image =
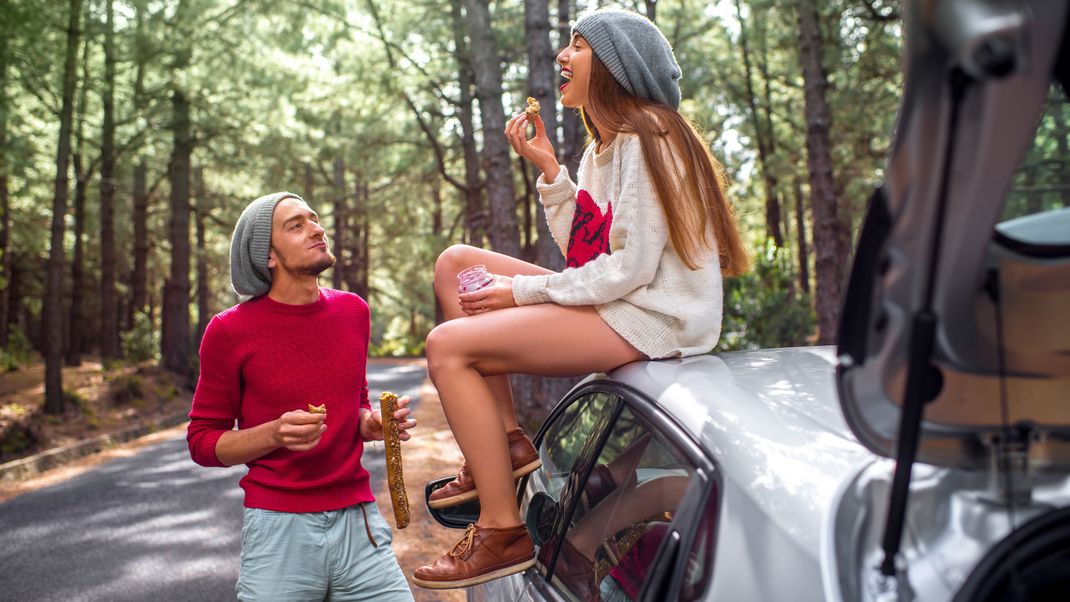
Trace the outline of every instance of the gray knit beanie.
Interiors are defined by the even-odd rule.
[[[678,81],[682,73],[668,41],[654,23],[644,16],[634,12],[614,9],[605,9],[590,13],[580,18],[573,28],[573,32],[582,36],[591,46],[594,53],[628,92],[640,98],[660,102],[678,110],[681,95]]]
[[[230,259],[231,283],[236,293],[247,298],[261,296],[269,291],[272,279],[268,264],[272,227],[272,218],[275,207],[282,199],[293,198],[303,201],[298,195],[287,192],[278,192],[260,197],[248,205],[239,217],[231,240]]]

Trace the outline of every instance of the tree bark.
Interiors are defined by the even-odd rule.
[[[132,292],[130,324],[134,325],[136,313],[147,311],[147,263],[149,246],[147,232],[148,199],[147,186],[147,169],[144,159],[141,159],[135,169],[134,176],[133,199],[134,259],[134,264],[132,280]]]
[[[835,182],[831,155],[830,128],[831,118],[826,98],[827,78],[822,62],[822,42],[816,0],[802,0],[797,4],[799,57],[804,83],[806,138],[814,235],[816,286],[815,302],[819,331],[819,344],[835,343],[842,300],[843,265],[846,261],[846,230],[838,214]]]
[[[369,214],[367,210],[368,194],[368,186],[359,172],[353,171],[354,180],[353,195],[354,202],[350,212],[352,218],[349,227],[354,234],[350,247],[350,261],[345,272],[345,278],[348,289],[356,293],[363,298],[367,298],[367,284],[364,279],[366,259],[365,255],[366,243],[364,231],[364,224],[369,220]]]
[[[556,146],[559,162],[566,167],[571,178],[577,177],[579,163],[585,129],[579,117],[578,111],[563,107],[561,118],[561,144]],[[558,43],[559,49],[569,44],[571,32],[570,13],[570,0],[558,0]],[[561,269],[564,265],[564,259],[562,258],[558,267],[551,269]]]
[[[525,28],[529,68],[528,87],[528,94],[537,99],[542,108],[541,116],[552,145],[556,149],[560,147],[557,136],[558,124],[556,106],[555,84],[558,78],[555,67],[555,53],[552,47],[550,36],[551,27],[548,0],[527,0],[525,4]],[[535,263],[556,271],[564,268],[564,259],[550,233],[543,206],[540,202],[535,202],[535,214],[534,218],[537,237]],[[525,167],[525,184],[528,184],[529,168]]]
[[[809,256],[804,202],[804,198],[799,180],[795,178],[794,185],[795,207],[795,216],[797,236],[799,277],[800,288],[808,296],[811,292],[809,266]]]
[[[516,197],[512,177],[508,144],[503,134],[506,122],[501,96],[503,88],[502,67],[495,43],[487,0],[465,0],[467,16],[466,21],[471,42],[472,64],[482,119],[483,139],[483,160],[490,211],[489,239],[492,250],[517,258],[520,250],[515,201]]]
[[[198,322],[196,332],[195,347],[199,349],[207,325],[213,314],[210,305],[209,281],[207,259],[205,220],[211,209],[209,199],[204,182],[203,168],[199,166],[194,170],[194,177],[196,196],[195,221],[196,251],[197,302],[198,312]]]
[[[333,222],[334,238],[332,246],[337,260],[332,272],[332,287],[338,290],[343,290],[347,263],[345,245],[347,241],[345,234],[347,226],[347,217],[345,182],[345,165],[342,157],[336,157],[333,163],[333,183],[334,189]]]
[[[0,283],[4,290],[0,291],[0,348],[6,348],[8,344],[8,328],[10,303],[9,294],[12,276],[9,243],[9,231],[11,222],[8,179],[9,165],[7,139],[8,117],[7,76],[9,36],[0,36]],[[0,1],[0,7],[5,11],[9,10],[7,0]]]
[[[656,21],[656,16],[657,0],[644,0],[644,3],[646,15],[651,21]]]
[[[100,298],[101,320],[101,356],[105,359],[118,358],[121,354],[118,318],[118,303],[116,291],[116,261],[114,209],[115,178],[114,174],[115,160],[114,137],[115,133],[114,94],[116,69],[113,0],[105,0],[106,22],[104,42],[104,88],[102,96],[103,114],[101,154],[100,207],[101,291]]]
[[[462,146],[465,169],[465,223],[466,241],[475,246],[482,246],[485,234],[486,222],[484,214],[483,191],[480,161],[475,138],[472,89],[474,85],[471,64],[471,58],[466,37],[464,20],[462,12],[462,0],[453,0],[452,5],[453,29],[458,69],[459,101],[458,117],[462,130]]]
[[[176,78],[172,83],[172,123],[173,147],[170,164],[170,222],[169,235],[171,247],[170,275],[165,284],[162,317],[161,354],[165,367],[181,376],[189,376],[190,342],[190,243],[189,222],[191,210],[190,198],[191,156],[194,143],[191,133],[190,104],[180,80]],[[176,75],[187,69],[191,60],[192,49],[182,40],[183,46],[177,50],[174,65]],[[186,22],[187,2],[181,1],[177,7],[175,20],[181,28]]]
[[[63,347],[63,318],[62,314],[65,216],[67,211],[69,166],[74,92],[77,76],[77,53],[79,45],[82,0],[70,0],[67,33],[67,42],[62,89],[62,99],[52,214],[50,249],[47,271],[46,293],[43,312],[45,353],[45,398],[44,411],[48,414],[61,414],[64,409],[62,377]]]
[[[74,152],[72,157],[75,180],[74,209],[74,247],[71,271],[72,279],[71,300],[66,328],[67,342],[65,353],[65,365],[70,366],[78,366],[82,364],[81,356],[85,343],[85,329],[81,326],[86,323],[84,316],[85,271],[84,266],[84,247],[85,205],[88,174],[83,171],[82,156],[79,152]]]
[[[754,132],[758,149],[759,169],[762,175],[766,199],[766,229],[767,237],[772,238],[778,248],[783,246],[783,236],[780,225],[781,221],[780,205],[777,193],[777,180],[769,163],[772,149],[771,138],[772,130],[766,131],[757,104],[757,97],[753,83],[753,76],[747,30],[748,25],[743,16],[740,0],[735,0],[736,13],[740,27],[739,44],[744,67],[745,81],[749,118]]]

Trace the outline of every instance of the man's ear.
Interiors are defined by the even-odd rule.
[[[273,246],[269,248],[269,255],[267,265],[268,269],[273,269],[277,267],[278,263],[275,250]]]

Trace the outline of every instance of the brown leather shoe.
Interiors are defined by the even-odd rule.
[[[455,479],[432,493],[428,499],[429,507],[435,509],[448,508],[465,503],[478,497],[478,493],[475,482],[468,467],[468,462],[464,463]],[[520,478],[539,468],[542,464],[537,451],[531,441],[520,428],[507,432],[510,458],[512,463],[514,480]]]
[[[418,586],[430,589],[452,589],[472,586],[526,570],[534,564],[534,550],[531,538],[524,524],[506,528],[483,528],[470,523],[463,539],[454,546],[452,550],[432,564],[420,567],[414,572],[413,581]]]

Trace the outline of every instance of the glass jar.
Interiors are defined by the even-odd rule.
[[[463,293],[473,292],[490,285],[494,280],[494,276],[487,272],[484,265],[475,265],[461,271],[458,275],[458,292]]]

